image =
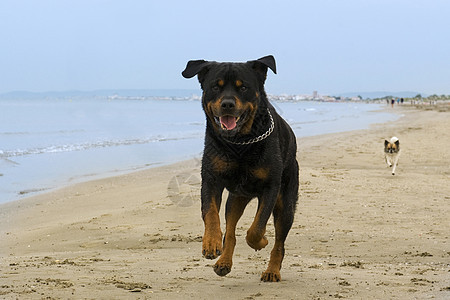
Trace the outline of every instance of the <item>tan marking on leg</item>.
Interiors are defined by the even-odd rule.
[[[202,252],[205,257],[209,259],[214,259],[221,255],[222,251],[222,233],[220,227],[220,220],[217,205],[214,196],[211,201],[209,210],[207,212],[204,217],[204,221],[205,229],[203,239],[202,248]]]
[[[284,255],[284,243],[281,241],[276,240],[273,248],[271,252],[270,259],[268,267],[265,272],[262,273],[261,277],[261,281],[268,282],[277,282],[281,280],[281,278],[280,271],[282,262]]]
[[[284,242],[278,239],[282,231],[282,221],[279,217],[275,224],[275,236],[276,238],[274,246],[271,252],[270,259],[268,266],[265,272],[262,273],[261,277],[261,281],[268,282],[277,282],[281,280],[280,270],[281,270],[282,263],[284,256]],[[280,213],[283,209],[283,203],[281,194],[279,194],[277,198],[277,203],[276,201],[275,209]]]
[[[236,226],[239,220],[242,215],[249,200],[244,198],[240,199],[234,199],[233,205],[228,213],[226,217],[226,229],[223,254],[221,256],[214,266],[214,270],[218,276],[224,276],[230,272],[232,267],[232,258],[234,251],[236,243],[236,239],[235,234]]]
[[[262,208],[262,204],[258,209],[257,213],[251,226],[247,232],[246,240],[248,245],[252,248],[258,251],[262,249],[267,246],[268,242],[267,238],[264,235],[266,230],[266,226],[263,227],[265,228],[258,228],[258,225]]]

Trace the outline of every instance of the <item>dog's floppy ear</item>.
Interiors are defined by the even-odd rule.
[[[255,70],[260,70],[265,72],[266,74],[267,70],[267,66],[269,68],[276,74],[276,65],[274,57],[271,55],[270,55],[258,59],[254,61],[250,61],[252,64],[253,62],[253,68],[257,69]]]
[[[203,60],[192,60],[187,63],[185,70],[182,72],[182,76],[186,78],[191,78],[197,75],[200,83],[203,81],[204,76],[207,72],[209,70],[209,66],[211,62]]]
[[[263,82],[265,81],[267,74],[267,69],[270,68],[276,75],[276,65],[274,57],[270,55],[258,59],[256,60],[246,62],[249,63],[253,69],[257,71],[258,73],[262,75]]]
[[[397,148],[398,151],[399,149],[399,141],[398,139],[395,143],[395,144]]]
[[[385,140],[385,146],[386,148],[389,143],[389,141]]]

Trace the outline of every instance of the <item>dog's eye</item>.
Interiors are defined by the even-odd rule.
[[[244,92],[248,90],[249,89],[245,86],[241,86],[240,89],[240,91]]]
[[[220,89],[220,87],[216,85],[212,87],[212,89],[214,92],[218,92]]]

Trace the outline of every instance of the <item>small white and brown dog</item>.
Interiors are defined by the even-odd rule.
[[[386,164],[390,167],[392,167],[392,175],[395,175],[395,170],[398,163],[399,158],[400,154],[400,145],[399,140],[397,137],[393,137],[389,140],[391,141],[385,140],[385,148],[384,146],[385,158]]]

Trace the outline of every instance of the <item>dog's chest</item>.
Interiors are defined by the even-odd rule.
[[[269,172],[262,169],[254,168],[256,169],[239,169],[234,172],[230,172],[229,176],[228,174],[219,175],[224,181],[226,189],[231,192],[237,194],[248,196],[257,196],[261,191],[267,179],[268,175],[262,173]]]
[[[226,189],[233,193],[244,195],[253,196],[257,195],[262,189],[269,179],[271,175],[271,168],[251,161],[252,160],[246,161],[229,160],[221,158],[215,158],[207,168],[212,168],[212,174],[216,179],[224,185]]]

